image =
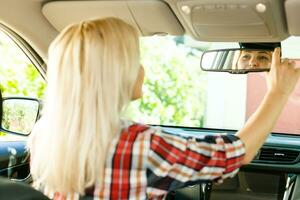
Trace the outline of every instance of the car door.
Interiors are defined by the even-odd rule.
[[[3,98],[17,97],[21,102],[23,97],[38,99],[42,98],[46,86],[46,82],[44,78],[45,73],[42,66],[44,65],[42,60],[24,39],[11,29],[0,23],[0,86]],[[30,182],[29,155],[26,146],[26,141],[27,139],[33,124],[25,124],[27,131],[20,129],[18,130],[19,134],[15,134],[12,132],[6,131],[2,129],[0,133],[0,176],[2,176],[19,181]],[[12,112],[18,109],[15,105],[10,105],[11,112]],[[4,125],[6,121],[2,121]]]

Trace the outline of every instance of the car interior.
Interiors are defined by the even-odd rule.
[[[149,73],[161,73],[165,70],[169,73],[178,71],[177,75],[169,76],[157,80],[151,77],[145,81],[145,100],[134,103],[128,112],[134,120],[161,127],[162,130],[171,134],[198,137],[209,134],[235,134],[257,107],[265,92],[264,75],[271,67],[265,66],[257,70],[241,69],[233,70],[233,61],[236,54],[244,50],[253,51],[272,51],[276,47],[281,47],[282,57],[295,59],[300,68],[300,1],[292,0],[125,0],[0,0],[0,80],[4,98],[3,103],[4,113],[0,135],[0,175],[13,181],[28,184],[32,182],[29,165],[30,158],[25,144],[34,124],[41,114],[42,104],[42,94],[36,92],[46,88],[47,52],[51,41],[69,24],[89,19],[109,17],[117,17],[134,26],[139,32],[141,39],[141,46],[147,53],[142,53],[142,61]],[[167,199],[214,200],[300,200],[300,194],[300,87],[297,86],[295,92],[274,129],[251,163],[242,167],[235,177],[227,179],[222,183],[207,181],[192,184],[180,189],[168,192]],[[14,44],[27,60],[25,65],[31,67],[26,73],[36,78],[17,78],[18,86],[11,80],[13,63],[5,64],[6,54],[9,59],[13,54],[6,48]],[[159,103],[151,104],[147,94],[156,91]],[[168,99],[169,95],[179,96],[178,107],[172,106],[174,102]],[[164,91],[156,88],[158,84],[166,85]],[[173,57],[185,59],[185,61],[174,61]],[[182,71],[175,66],[183,67],[187,72]],[[3,42],[5,37],[13,43]],[[22,117],[14,118],[21,111]],[[172,56],[171,62],[165,61]],[[149,50],[150,45],[156,47]],[[14,73],[22,73],[19,69]],[[178,82],[186,85],[179,86]],[[166,110],[161,111],[160,106]],[[139,108],[143,114],[138,113]]]

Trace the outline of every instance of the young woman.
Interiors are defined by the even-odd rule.
[[[201,139],[179,137],[165,133],[146,125],[121,121],[120,116],[123,109],[130,101],[141,97],[144,72],[140,64],[138,34],[134,28],[121,20],[113,18],[86,21],[69,26],[60,33],[50,46],[48,62],[48,85],[43,113],[42,117],[35,127],[29,144],[32,155],[31,171],[34,179],[34,186],[50,197],[56,199],[78,199],[80,195],[92,196],[101,199],[150,199],[162,197],[169,191],[184,186],[188,183],[211,180],[216,181],[234,175],[242,164],[246,164],[250,162],[270,132],[295,85],[300,74],[299,70],[294,68],[294,63],[288,61],[280,62],[280,49],[275,50],[272,62],[272,68],[269,74],[269,90],[260,106],[247,123],[244,128],[235,135],[227,135],[207,136]]]

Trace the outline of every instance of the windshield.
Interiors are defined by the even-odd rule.
[[[157,36],[141,38],[141,55],[146,74],[145,81],[143,89],[144,95],[142,99],[132,102],[126,112],[126,116],[131,118],[132,120],[149,124],[181,126],[238,130],[243,126],[250,115],[255,111],[266,91],[265,73],[251,73],[247,75],[234,75],[227,73],[205,72],[200,69],[200,59],[203,51],[216,49],[229,48],[239,48],[238,43],[225,43],[197,42],[189,37]],[[300,134],[299,110],[300,98],[300,87],[298,83],[296,91],[292,95],[276,126],[273,131],[275,132],[293,134]],[[293,44],[296,49],[295,40],[297,40],[300,45],[300,41],[294,38],[290,38],[282,43],[283,51],[283,57],[300,58],[293,52]]]

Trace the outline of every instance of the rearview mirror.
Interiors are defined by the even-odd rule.
[[[39,110],[40,104],[39,100],[31,98],[15,97],[9,97],[7,98],[3,98],[2,107],[3,105],[3,114],[1,130],[8,133],[12,133],[22,135],[29,135],[39,115]]]
[[[203,71],[208,71],[227,72],[235,74],[244,74],[250,72],[256,72],[269,71],[271,67],[272,55],[273,51],[269,50],[261,49],[223,49],[219,50],[207,51],[202,54],[200,65]]]

